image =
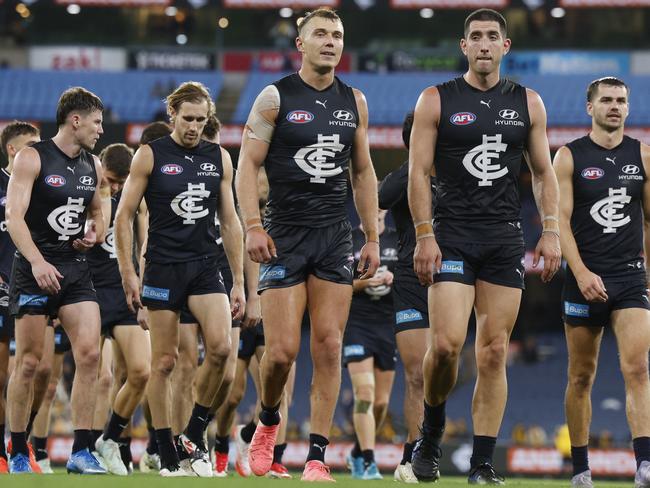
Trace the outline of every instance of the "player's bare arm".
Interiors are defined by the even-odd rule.
[[[236,188],[246,236],[246,250],[250,258],[256,263],[268,263],[275,255],[275,245],[262,226],[259,207],[258,174],[265,161],[271,141],[280,104],[279,92],[274,86],[269,85],[260,93],[255,101],[250,113],[243,132],[236,181]]]
[[[646,281],[650,283],[650,220],[650,179],[646,179],[644,183],[643,192],[644,238],[644,250],[646,273]],[[645,172],[646,175],[650,174],[650,146],[641,143],[641,152],[642,160]]]
[[[235,320],[241,319],[244,315],[246,302],[244,290],[243,257],[243,235],[239,217],[236,211],[232,191],[233,170],[230,155],[225,149],[221,148],[223,174],[220,186],[220,195],[217,212],[219,217],[224,248],[233,277],[233,285],[230,295],[231,311]]]
[[[431,191],[430,176],[435,175],[434,160],[441,106],[439,93],[437,87],[430,87],[423,91],[419,98],[415,109],[413,126],[410,139],[408,189],[408,197],[409,205],[416,231],[416,237],[417,241],[414,253],[414,271],[423,285],[429,285],[433,283],[433,275],[441,266],[441,253],[433,233],[431,207],[432,196]]]
[[[73,246],[77,251],[84,252],[89,251],[95,244],[100,244],[104,241],[106,229],[108,228],[107,218],[110,219],[110,194],[106,197],[101,190],[101,184],[98,184],[87,210],[86,231],[83,238],[77,239],[73,242]],[[93,156],[98,182],[103,182],[102,166],[98,158]],[[108,216],[105,215],[107,204],[108,202]]]
[[[128,306],[133,311],[142,307],[140,299],[140,281],[136,273],[133,261],[133,224],[137,210],[143,197],[153,166],[153,153],[149,145],[143,145],[137,151],[132,160],[130,173],[125,184],[117,211],[114,223],[115,230],[116,252],[121,276]]]
[[[32,272],[40,288],[50,294],[54,294],[61,290],[59,280],[63,277],[56,268],[45,260],[33,241],[25,220],[25,215],[29,206],[34,182],[38,176],[41,166],[40,157],[36,149],[27,146],[16,155],[12,173],[7,190],[6,213],[7,229],[18,250],[30,263],[32,267]]]
[[[526,159],[531,170],[534,195],[541,214],[543,225],[542,235],[536,247],[533,266],[537,268],[540,258],[544,257],[544,268],[541,274],[542,282],[549,282],[553,277],[561,265],[561,255],[558,220],[558,211],[559,193],[557,180],[551,164],[549,144],[546,132],[546,124],[547,120],[545,108],[540,96],[532,90],[527,89],[528,108],[531,124],[527,142]]]
[[[601,277],[590,271],[585,265],[581,258],[571,227],[571,219],[573,212],[573,177],[574,165],[571,151],[564,145],[556,153],[553,164],[558,182],[561,197],[559,207],[559,229],[562,253],[573,273],[583,296],[589,301],[607,301],[607,294]]]
[[[365,233],[366,242],[361,251],[359,260],[358,271],[362,274],[361,279],[373,277],[380,263],[379,256],[379,239],[377,227],[378,213],[377,181],[370,155],[368,136],[368,109],[365,97],[361,91],[354,89],[355,99],[359,116],[359,122],[355,134],[350,170],[351,182],[355,204],[358,213]]]

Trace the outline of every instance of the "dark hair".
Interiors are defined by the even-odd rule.
[[[587,102],[591,102],[597,92],[599,85],[624,87],[626,89],[627,95],[629,98],[630,91],[629,87],[623,81],[618,78],[609,76],[597,79],[591,82],[588,87],[587,92]]]
[[[504,38],[507,37],[507,23],[505,18],[498,12],[492,9],[485,8],[481,8],[469,14],[465,20],[464,29],[464,35],[466,38],[469,32],[470,25],[472,21],[494,21],[499,24],[501,33]]]
[[[214,140],[219,133],[221,129],[221,124],[220,120],[216,117],[217,116],[213,114],[209,116],[209,117],[205,126],[204,127],[202,135],[205,139]]]
[[[14,138],[23,135],[40,135],[39,129],[29,123],[15,120],[4,128],[0,136],[0,141],[2,153],[6,156],[8,156],[7,149],[7,143]]]
[[[310,12],[307,12],[302,18],[298,19],[297,26],[299,35],[301,34],[304,28],[312,19],[317,17],[324,18],[334,21],[342,21],[338,15],[334,10],[324,7],[322,7]]]
[[[119,178],[126,178],[129,174],[131,162],[133,157],[133,150],[125,144],[121,143],[115,143],[104,148],[99,155],[103,167],[113,173]]]
[[[93,111],[104,111],[104,106],[101,100],[98,96],[82,87],[73,87],[63,92],[58,102],[56,116],[56,122],[59,127],[64,125],[70,113],[75,112],[82,112],[87,114]]]
[[[412,129],[414,118],[414,112],[410,111],[405,117],[402,128],[402,137],[405,147],[409,150],[410,142],[410,137]]]
[[[139,144],[142,145],[152,142],[152,141],[171,134],[172,130],[167,123],[160,121],[149,123],[143,130],[140,139]]]

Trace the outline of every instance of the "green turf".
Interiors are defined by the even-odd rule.
[[[271,480],[264,478],[241,478],[236,475],[232,475],[225,479],[221,478],[202,479],[196,478],[183,478],[165,479],[155,475],[147,475],[137,474],[124,478],[112,476],[75,476],[61,473],[47,476],[30,475],[16,476],[0,476],[0,487],[33,488],[155,488],[178,487],[222,487],[278,488],[282,485],[306,487],[299,480],[299,473],[294,473],[294,480]],[[515,478],[511,478],[507,480],[506,486],[522,488],[553,487],[570,487],[570,482],[566,480],[551,480]],[[364,481],[354,480],[348,475],[334,473],[339,486],[354,487],[397,486],[392,479],[392,474],[385,473],[383,481]],[[467,486],[466,478],[454,477],[444,477],[440,482],[426,486],[437,488]],[[632,480],[625,482],[607,482],[595,480],[597,488],[630,488],[634,485]]]

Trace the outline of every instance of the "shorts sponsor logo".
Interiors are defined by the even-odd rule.
[[[242,351],[244,346],[244,342],[242,338],[241,340],[240,338],[238,351],[240,352]]]
[[[475,122],[477,118],[475,114],[470,112],[460,112],[453,114],[450,118],[450,122],[455,125],[461,126],[469,125]]]
[[[564,301],[564,307],[565,315],[575,317],[582,317],[584,318],[589,317],[589,304],[581,304]]]
[[[150,299],[162,301],[169,301],[170,293],[170,289],[164,289],[160,288],[152,287],[145,285],[143,288],[142,296]]]
[[[261,274],[260,281],[271,280],[277,280],[284,279],[286,275],[286,267],[279,265],[263,265],[261,270]]]
[[[289,122],[297,124],[303,124],[308,123],[314,120],[314,115],[310,112],[303,110],[296,110],[287,114],[286,118]]]
[[[61,345],[62,339],[62,338],[61,334],[57,333],[54,338],[55,345]]]
[[[180,165],[176,164],[167,164],[162,166],[161,171],[163,173],[169,175],[178,175],[182,173],[184,168]]]
[[[442,261],[442,266],[440,272],[443,273],[447,273],[464,274],[464,265],[463,261],[454,261],[448,260],[446,261]]]
[[[60,175],[49,175],[45,177],[45,183],[50,186],[55,187],[60,187],[65,185],[66,183],[66,178]]]
[[[603,169],[596,167],[589,167],[585,169],[581,172],[581,176],[586,179],[590,180],[594,180],[599,179],[604,176],[605,173]]]
[[[396,313],[396,323],[398,324],[411,322],[418,321],[423,319],[422,313],[415,309],[406,309],[408,310],[403,310]]]
[[[20,294],[18,302],[19,306],[35,306],[40,307],[46,305],[48,300],[48,295],[32,295]]]
[[[344,353],[344,357],[355,356],[362,356],[365,354],[365,350],[363,345],[347,345],[349,346],[344,346],[343,353]]]

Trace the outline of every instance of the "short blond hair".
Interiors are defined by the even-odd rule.
[[[297,26],[299,35],[301,34],[305,26],[314,18],[325,18],[333,21],[337,21],[342,22],[341,18],[338,15],[334,10],[325,7],[321,7],[313,11],[306,13],[302,18],[298,19]]]
[[[172,111],[177,112],[179,111],[181,105],[186,102],[193,103],[200,103],[204,101],[208,101],[208,117],[214,113],[214,104],[212,101],[208,88],[200,82],[189,81],[183,83],[170,94],[166,98],[167,111],[170,116]]]

